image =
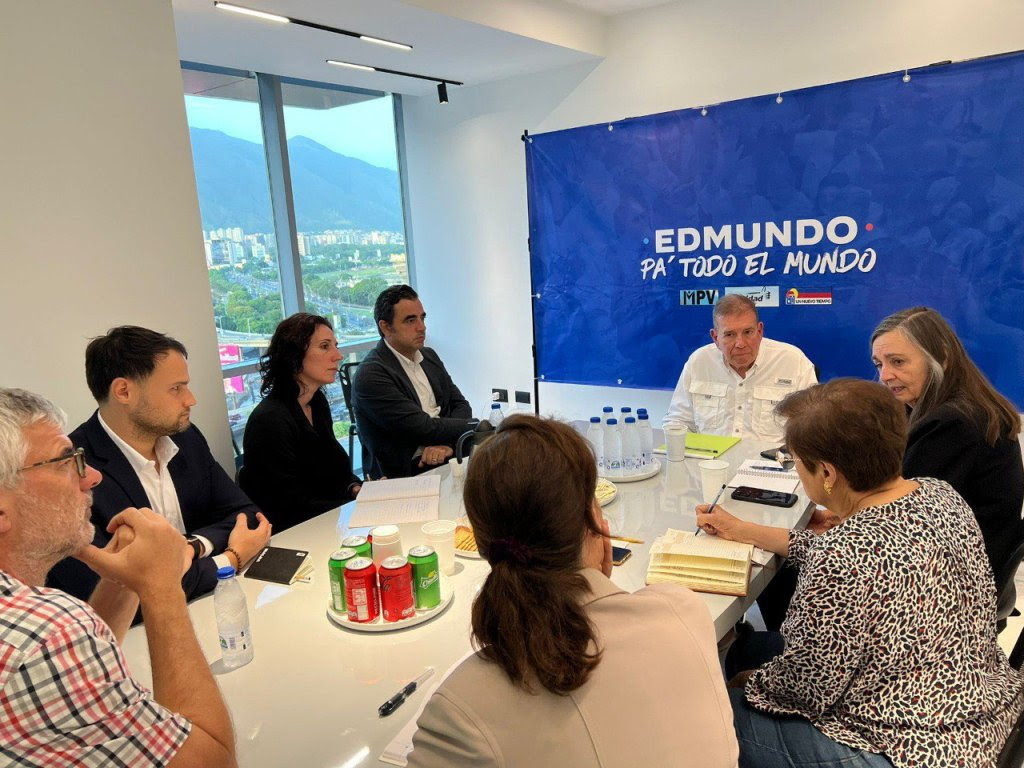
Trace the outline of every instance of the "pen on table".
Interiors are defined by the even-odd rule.
[[[783,467],[778,467],[762,465],[751,465],[750,469],[759,470],[764,470],[778,472],[784,472],[789,471]]]
[[[380,717],[385,717],[391,714],[401,706],[411,694],[416,691],[418,686],[424,682],[434,673],[434,667],[428,667],[423,673],[382,704],[378,709],[378,713]]]
[[[726,488],[726,484],[723,483],[720,489],[709,506],[707,512],[708,514],[712,511]],[[702,529],[698,523],[698,527],[695,535],[700,533]]]

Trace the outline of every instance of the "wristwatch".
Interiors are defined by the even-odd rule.
[[[202,544],[198,537],[194,536],[186,537],[186,541],[194,552],[194,559],[198,560],[202,557],[203,549]]]

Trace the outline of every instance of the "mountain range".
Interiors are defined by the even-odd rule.
[[[315,232],[332,229],[380,230],[403,231],[403,223],[398,172],[340,154],[306,137],[298,136],[287,141],[297,229],[302,232]],[[190,132],[203,229],[240,226],[246,233],[273,231],[266,163],[262,145],[233,137],[216,130],[192,128]]]

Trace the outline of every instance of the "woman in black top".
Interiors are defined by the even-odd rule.
[[[996,391],[969,357],[954,331],[939,313],[924,306],[896,312],[881,322],[871,337],[872,359],[879,372],[879,378],[908,409],[910,431],[903,463],[903,476],[908,478],[924,476],[946,480],[967,501],[980,525],[992,570],[997,578],[1017,544],[1024,538],[1021,514],[1024,497],[1024,472],[1018,435],[1022,426],[1017,409]]]
[[[335,437],[328,402],[321,388],[335,381],[341,357],[332,325],[323,317],[306,313],[296,313],[279,324],[261,361],[263,399],[251,413],[246,426],[243,443],[245,464],[239,479],[241,487],[262,510],[278,532],[354,499],[362,482],[352,471],[350,457]]]

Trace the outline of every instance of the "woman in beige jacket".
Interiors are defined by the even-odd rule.
[[[700,598],[685,588],[659,584],[629,595],[610,581],[611,559],[607,526],[594,499],[597,467],[587,444],[570,426],[554,421],[518,415],[505,420],[494,437],[474,453],[466,481],[465,502],[480,552],[493,566],[472,608],[472,631],[479,651],[456,668],[432,697],[419,720],[409,768],[504,766],[530,768],[537,766],[627,768],[641,767],[734,768],[738,754],[730,706],[718,662],[712,618]]]

